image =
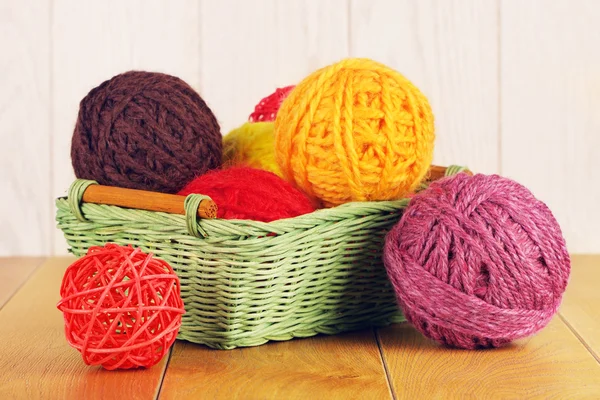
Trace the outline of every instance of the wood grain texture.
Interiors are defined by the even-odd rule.
[[[425,338],[406,323],[378,330],[385,364],[385,370],[373,332],[369,330],[332,336],[323,336],[226,351],[215,350],[181,341],[176,342],[168,369],[165,357],[160,364],[147,370],[127,371],[108,371],[85,365],[78,352],[69,346],[64,337],[62,316],[55,306],[59,299],[58,290],[65,269],[75,257],[52,258],[42,265],[0,311],[0,398],[54,399],[107,398],[155,399],[160,388],[160,398],[294,399],[377,398],[392,398],[386,379],[386,368],[395,399],[430,398],[448,399],[457,398],[523,399],[528,398],[596,398],[600,390],[600,362],[592,354],[598,355],[598,309],[600,299],[596,290],[600,281],[599,268],[600,256],[573,256],[573,271],[561,310],[562,318],[556,318],[543,330],[530,338],[519,340],[506,348],[484,351],[467,351],[446,349]],[[35,268],[40,258],[0,259],[0,291],[4,292],[17,269]]]
[[[117,0],[97,2],[83,2],[71,0],[54,0],[53,15],[53,104],[53,171],[54,181],[52,192],[53,197],[65,196],[74,177],[70,154],[70,143],[81,100],[90,90],[116,74],[135,69],[168,73],[179,77],[199,91],[200,45],[199,28],[199,2],[195,0],[170,1],[166,0],[139,0],[124,2]],[[66,254],[67,247],[61,232],[55,229],[52,241],[55,254]]]
[[[92,184],[86,189],[82,197],[82,201],[92,203],[114,205],[122,207],[162,212],[185,215],[185,201],[187,196],[147,191],[143,190]],[[199,205],[197,213],[201,218],[216,218],[217,214],[217,206],[215,202],[210,199],[203,199]]]
[[[42,257],[12,257],[10,258],[0,258],[0,310],[4,305],[28,278],[35,269],[46,259]]]
[[[247,121],[255,106],[261,99],[270,94],[277,88],[297,83],[312,71],[347,56],[348,52],[347,0],[296,1],[258,0],[253,1],[225,0],[217,1],[201,0],[201,70],[203,94],[219,120],[224,134]]]
[[[156,395],[166,363],[166,356],[160,363],[147,370],[119,371],[107,371],[99,367],[85,365],[79,353],[69,346],[64,335],[64,326],[62,314],[56,307],[59,298],[59,290],[64,270],[76,258],[67,257],[52,259],[46,262],[5,306],[0,312],[0,399],[110,399],[114,398],[133,399],[152,399]]]
[[[298,399],[360,399],[364,398],[381,399],[391,398],[373,330],[368,330],[332,336],[323,336],[277,343],[273,342],[261,346],[223,351],[183,342],[177,342],[163,383],[160,399]]]
[[[596,155],[600,144],[600,51],[600,28],[598,24],[600,17],[600,3],[593,0],[559,0],[553,1],[533,0],[524,2],[512,1],[501,1],[502,99],[502,173],[524,184],[551,208],[562,227],[571,253],[591,253],[600,251],[600,213],[597,206],[600,202],[600,158]]]
[[[16,2],[0,1],[0,82],[0,189],[2,193],[0,203],[0,256],[21,255],[26,256],[50,254],[49,238],[51,227],[50,174],[50,93],[50,52],[49,27],[50,1],[44,0],[39,2],[28,1]]]
[[[600,255],[577,255],[572,257],[572,269],[570,281],[564,296],[563,302],[561,306],[560,313],[567,323],[576,333],[595,356],[600,363]]]
[[[545,399],[594,398],[600,393],[600,366],[586,349],[559,318],[554,318],[545,329],[531,338],[520,340],[505,348],[483,351],[452,350],[440,347],[424,337],[409,325],[398,325],[380,330],[383,354],[387,364],[393,389],[397,399],[464,399],[471,398],[494,399],[518,399],[541,398]]]
[[[435,116],[436,140],[434,163],[441,165],[457,164],[466,166],[475,172],[495,173],[499,171],[498,146],[498,98],[499,94],[498,77],[498,20],[496,3],[491,1],[439,0],[416,1],[406,0],[376,0],[370,1],[352,0],[350,4],[351,47],[350,55],[354,57],[369,57],[392,67],[407,77],[429,98]]]

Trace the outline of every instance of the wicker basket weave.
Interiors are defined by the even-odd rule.
[[[409,199],[395,201],[350,203],[293,218],[267,223],[243,220],[199,219],[197,215],[198,206],[205,196],[191,195],[185,199],[186,215],[182,215],[82,202],[83,194],[92,181],[76,180],[71,186],[67,197],[56,199],[58,226],[63,232],[71,252],[78,257],[84,255],[90,246],[111,242],[124,245],[130,244],[169,262],[180,278],[182,295],[186,310],[177,338],[219,349],[229,349],[320,334],[333,334],[373,326],[383,326],[404,320],[398,307],[382,261],[381,252],[385,235],[398,220]],[[461,172],[465,168],[453,166],[445,171],[446,176]]]

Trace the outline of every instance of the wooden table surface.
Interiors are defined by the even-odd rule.
[[[335,336],[323,336],[262,345],[257,347],[222,351],[178,340],[161,363],[147,370],[111,371],[85,365],[79,353],[68,345],[64,336],[62,315],[56,306],[62,273],[75,258],[0,258],[0,399],[310,399],[363,399],[536,398],[567,398],[600,399],[600,256],[574,256],[571,280],[559,313],[546,328],[533,337],[520,340],[505,348],[485,351],[462,351],[443,348],[424,338],[409,325],[401,324],[378,330],[369,329]]]

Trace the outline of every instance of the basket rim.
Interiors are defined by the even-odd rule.
[[[204,224],[228,224],[232,226],[251,226],[255,228],[268,229],[282,227],[291,223],[298,224],[315,225],[315,219],[327,221],[340,220],[359,215],[366,216],[374,213],[389,212],[393,212],[408,205],[410,198],[401,198],[403,199],[384,201],[358,201],[345,203],[335,207],[323,208],[304,214],[295,217],[283,218],[268,222],[258,221],[250,219],[231,219],[219,218],[205,219],[199,218],[198,221]],[[131,212],[142,213],[159,214],[167,216],[179,217],[185,219],[185,216],[161,211],[152,211],[107,204],[98,204],[85,202],[80,204],[80,208],[86,208],[95,207],[127,210]],[[55,206],[62,202],[68,205],[69,199],[67,195],[55,197]],[[82,209],[82,214],[85,214]]]
[[[162,215],[174,218],[180,218],[196,224],[202,236],[206,236],[205,232],[207,227],[211,230],[236,230],[242,228],[252,231],[257,230],[265,232],[282,233],[292,229],[296,230],[303,226],[307,229],[324,222],[332,222],[349,219],[355,220],[373,215],[385,213],[395,213],[408,206],[414,194],[409,195],[403,198],[394,200],[366,201],[352,201],[332,207],[321,208],[311,212],[294,217],[283,218],[268,222],[245,219],[201,218],[188,212],[182,215],[161,211],[147,210],[110,204],[100,204],[82,201],[82,192],[78,192],[79,199],[69,199],[69,194],[74,193],[70,190],[68,194],[55,198],[55,206],[59,206],[60,202],[65,202],[71,213],[75,214],[81,220],[87,219],[84,209],[96,208],[100,210],[117,209],[135,213],[139,215]],[[450,176],[469,170],[465,167],[454,165],[446,169],[445,176]],[[77,178],[72,182],[71,187],[77,183],[84,187],[94,181]],[[187,198],[194,196],[201,197],[206,197],[198,194],[190,194]],[[428,184],[423,183],[421,189],[426,188]]]

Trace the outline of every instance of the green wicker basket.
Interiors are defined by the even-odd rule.
[[[78,257],[84,255],[89,247],[112,242],[123,245],[130,244],[169,262],[180,278],[182,298],[187,309],[177,338],[219,349],[229,349],[322,334],[333,334],[373,326],[383,326],[405,320],[398,307],[382,261],[382,246],[386,233],[398,220],[410,199],[380,202],[355,202],[297,217],[268,223],[244,220],[198,219],[198,206],[206,196],[192,195],[185,197],[185,215],[123,207],[82,201],[84,192],[94,181],[76,180],[71,186],[67,197],[56,199],[58,226],[63,232],[71,252]],[[461,172],[465,168],[453,166],[446,169],[445,176]]]

